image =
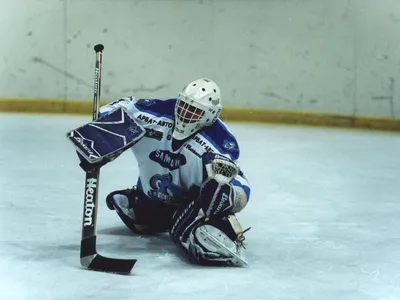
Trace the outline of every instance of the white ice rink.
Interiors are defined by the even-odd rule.
[[[102,169],[100,179],[98,226],[98,250],[102,254],[114,257],[138,258],[138,262],[130,276],[94,272],[81,269],[79,262],[79,251],[83,202],[84,174],[78,166],[78,161],[73,148],[65,137],[65,132],[89,121],[90,116],[0,114],[0,300],[7,300],[91,300],[155,299],[160,300],[205,300],[218,299],[241,300],[276,299],[367,300],[374,299],[391,300],[400,299],[400,134],[390,133],[288,126],[229,124],[241,145],[241,165],[252,184],[251,200],[239,217],[244,227],[252,226],[246,237],[249,268],[213,268],[190,265],[181,256],[166,234],[148,237],[133,236],[114,213],[106,208],[104,198],[111,191],[132,186],[137,180],[136,162],[129,151]]]

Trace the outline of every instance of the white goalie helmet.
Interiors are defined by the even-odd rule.
[[[185,139],[202,128],[213,124],[218,118],[222,109],[220,89],[215,82],[207,78],[202,78],[189,83],[182,91],[179,95],[175,108],[175,126],[173,132],[173,138],[180,140]]]

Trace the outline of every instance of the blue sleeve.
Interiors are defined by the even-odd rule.
[[[176,101],[175,97],[170,99],[163,100],[157,99],[140,99],[134,103],[137,110],[144,112],[146,112],[158,117],[165,117],[173,120],[175,119],[174,114],[174,113]]]
[[[211,126],[207,127],[202,130],[201,134],[205,136],[210,143],[223,155],[228,155],[234,161],[238,160],[240,155],[240,151],[238,143],[236,139],[223,122],[219,119]]]
[[[176,100],[175,98],[168,99],[164,100],[156,99],[141,99],[137,100],[133,97],[124,97],[116,100],[100,108],[100,116],[106,114],[115,109],[120,107],[124,107],[128,112],[133,113],[139,111],[148,113],[158,117],[165,117],[174,120],[174,112]]]
[[[240,155],[240,151],[238,143],[235,137],[229,130],[225,124],[219,119],[218,119],[216,123],[209,127],[204,128],[202,131],[202,135],[204,135],[207,139],[219,152],[221,154],[229,156],[230,159],[236,163]],[[231,184],[243,188],[248,200],[250,199],[250,193],[251,189],[247,178],[244,174],[242,170],[240,170],[239,174],[232,180]]]

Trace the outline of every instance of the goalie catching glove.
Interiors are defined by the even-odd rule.
[[[226,157],[215,153],[205,153],[202,158],[207,177],[202,185],[200,193],[199,201],[203,211],[206,216],[209,217],[221,214],[226,214],[226,215],[239,212],[244,208],[247,203],[247,197],[245,192],[238,181],[236,184],[231,181],[239,174],[240,170],[238,166],[233,161]]]

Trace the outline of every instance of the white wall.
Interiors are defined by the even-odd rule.
[[[102,98],[109,100],[131,94],[143,97],[174,97],[187,82],[198,77],[207,76],[216,80],[222,88],[224,105],[346,114],[400,117],[400,0],[394,0],[185,0],[0,0],[0,97],[38,97],[68,99],[91,99],[94,63],[93,45],[104,43]]]

